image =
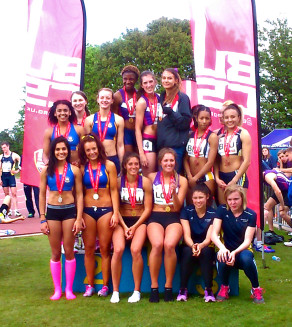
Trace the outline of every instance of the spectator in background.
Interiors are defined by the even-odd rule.
[[[282,150],[278,151],[277,155],[278,159],[277,166],[279,168],[287,168],[288,156],[286,154],[286,150]]]
[[[263,147],[262,150],[262,167],[263,171],[272,169],[276,167],[277,165],[273,157],[270,153],[269,149],[267,147]]]
[[[3,152],[0,156],[0,170],[1,168],[0,177],[1,175],[0,185],[2,185],[5,196],[9,195],[9,189],[11,189],[12,204],[13,204],[15,210],[14,212],[16,217],[22,216],[18,210],[17,193],[15,174],[19,173],[19,169],[15,169],[17,164],[18,166],[20,161],[20,156],[16,153],[10,151],[10,146],[8,142],[2,142],[1,147]],[[11,209],[7,215],[12,215]]]
[[[28,213],[28,214],[27,218],[34,218],[35,214],[35,210],[34,205],[35,202],[35,205],[39,215],[40,215],[39,206],[39,187],[23,183],[23,189],[25,194],[26,202],[26,206]],[[22,157],[21,155],[21,160],[19,166],[20,171],[22,168]],[[34,193],[34,203],[33,204],[32,193]]]
[[[4,199],[2,204],[0,208],[0,224],[3,223],[5,224],[12,223],[18,220],[24,220],[25,218],[24,216],[20,216],[15,218],[9,218],[8,215],[9,209],[11,205],[11,198],[8,194]]]

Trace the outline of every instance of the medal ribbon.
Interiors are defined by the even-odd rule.
[[[105,125],[103,132],[102,133],[101,120],[101,116],[99,111],[97,115],[98,129],[99,137],[102,143],[104,141],[108,128],[109,123],[111,116],[111,111],[108,112],[110,113],[108,113]]]
[[[136,193],[138,182],[138,174],[134,185],[134,187],[133,194],[132,194],[130,186],[128,182],[127,176],[125,176],[125,180],[126,184],[128,190],[129,198],[132,208],[135,208],[136,200]]]
[[[165,188],[165,184],[164,179],[163,172],[161,172],[160,177],[160,181],[162,186],[162,190],[166,203],[169,203],[171,199],[172,194],[171,191],[170,184],[175,181],[175,180],[174,176],[171,176],[170,180],[168,193],[166,193]]]
[[[147,93],[145,93],[145,95],[148,100],[149,104],[149,108],[151,116],[152,122],[154,123],[157,112],[157,108],[158,102],[156,95],[154,93],[154,103],[151,102]]]
[[[199,157],[200,148],[204,140],[205,140],[210,129],[210,128],[209,126],[202,136],[199,144],[198,147],[196,146],[198,137],[198,129],[195,130],[194,139],[194,144],[193,149],[195,157]]]
[[[85,111],[81,122],[81,126],[84,127],[86,117],[87,117],[86,113]]]
[[[66,162],[64,166],[62,177],[61,176],[61,181],[60,181],[58,168],[55,169],[56,182],[58,191],[59,193],[59,195],[61,195],[64,185],[67,171],[68,167],[68,163]]]
[[[224,148],[225,156],[229,156],[230,149],[230,145],[232,140],[235,135],[239,130],[239,127],[236,127],[236,128],[233,132],[230,137],[229,142],[227,142],[227,138],[228,134],[227,130],[226,133],[224,140]]]
[[[130,107],[128,102],[129,100],[128,94],[125,89],[125,87],[123,87],[123,88],[125,95],[125,102],[127,106],[128,111],[130,115],[133,115],[135,109],[136,103],[136,90],[134,91],[133,96],[133,106],[132,108]]]
[[[91,163],[89,161],[88,165],[89,175],[92,187],[94,188],[94,191],[97,195],[98,189],[100,176],[101,164],[102,163],[98,162],[96,172],[96,178],[94,182],[94,180],[93,171]]]
[[[55,138],[57,138],[57,137],[61,136],[60,126],[59,123],[55,126]],[[63,136],[67,139],[70,132],[71,126],[70,122],[68,122],[65,134]]]
[[[178,94],[176,94],[176,95],[172,102],[171,106],[172,110],[174,106],[175,105],[179,98]]]

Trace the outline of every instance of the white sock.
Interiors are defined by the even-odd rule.
[[[133,294],[129,297],[128,302],[131,303],[135,303],[140,301],[141,297],[141,293],[138,291],[134,290]]]

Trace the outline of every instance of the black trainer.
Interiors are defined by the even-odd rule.
[[[166,302],[170,302],[174,301],[173,295],[172,288],[165,288],[164,297],[164,301]]]
[[[151,288],[150,299],[149,297],[149,302],[154,303],[158,303],[159,301],[159,293],[158,288]]]

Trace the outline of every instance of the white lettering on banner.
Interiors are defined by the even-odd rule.
[[[40,69],[31,68],[27,75],[27,82],[26,89],[27,97],[26,102],[31,105],[41,106],[46,108],[52,105],[52,103],[48,103],[49,92],[53,89],[60,91],[73,91],[79,89],[81,69],[81,59],[79,58],[68,57],[48,52],[44,52]]]

